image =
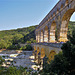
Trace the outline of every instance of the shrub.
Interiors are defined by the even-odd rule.
[[[28,44],[26,45],[21,47],[20,50],[32,50],[34,48],[30,47],[32,46]]]
[[[8,49],[12,50],[13,49],[18,49],[19,50],[20,49],[20,45],[18,44],[16,45],[11,45]]]
[[[0,64],[2,64],[5,60],[1,58],[3,57],[0,56]]]

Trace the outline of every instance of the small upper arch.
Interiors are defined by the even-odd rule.
[[[67,0],[65,0],[65,6],[70,2]]]
[[[45,26],[45,30],[48,30],[48,26]]]
[[[36,50],[36,46],[34,46],[34,52]]]
[[[37,47],[37,54],[40,52],[39,47]]]

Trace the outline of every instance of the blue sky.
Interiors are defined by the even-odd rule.
[[[48,13],[55,5],[59,0],[0,0],[0,30],[4,30],[15,29],[19,28],[28,27],[34,25],[38,25],[41,21]],[[73,21],[75,21],[74,16],[75,18],[75,12],[73,16],[71,19]]]

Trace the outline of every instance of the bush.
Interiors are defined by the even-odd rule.
[[[20,50],[32,50],[34,48],[30,47],[32,46],[28,44],[26,45],[21,47]]]
[[[12,45],[9,47],[7,48],[11,50],[14,49],[18,49],[19,50],[20,49],[20,45],[18,44],[16,45]]]
[[[3,57],[0,56],[0,64],[2,64],[5,60],[1,58]]]

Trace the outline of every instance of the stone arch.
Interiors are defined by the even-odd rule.
[[[37,54],[40,52],[39,47],[37,47]]]
[[[34,48],[33,55],[34,55],[36,50],[36,46],[34,46]]]
[[[45,51],[43,47],[41,50],[41,58],[44,58],[45,56]]]
[[[49,61],[53,60],[56,53],[54,50],[51,50],[48,58],[49,58]]]
[[[67,0],[65,2],[65,6],[70,2]]]
[[[43,42],[43,38],[44,34],[43,36],[43,30],[41,30],[41,39],[40,37],[41,42]]]
[[[59,11],[58,7],[56,13],[58,14]]]
[[[36,32],[36,42],[38,42],[38,34]]]
[[[50,28],[50,42],[55,42],[55,33],[56,27],[56,23],[57,22],[53,21]]]
[[[55,12],[54,11],[53,16],[55,16]]]
[[[60,42],[64,42],[68,41],[67,37],[68,25],[70,19],[72,15],[75,11],[75,9],[70,9],[66,11],[63,16],[62,19],[60,31],[60,35],[59,40]]]
[[[53,17],[51,13],[50,19],[53,19],[51,18]]]
[[[69,0],[72,1],[74,0]]]
[[[40,42],[40,35],[38,31],[37,39],[38,37],[38,42]]]
[[[61,4],[61,10],[63,8],[63,4]]]
[[[36,46],[34,46],[34,52],[36,50]]]
[[[48,42],[48,28],[49,27],[45,26],[44,33],[44,42]]]

